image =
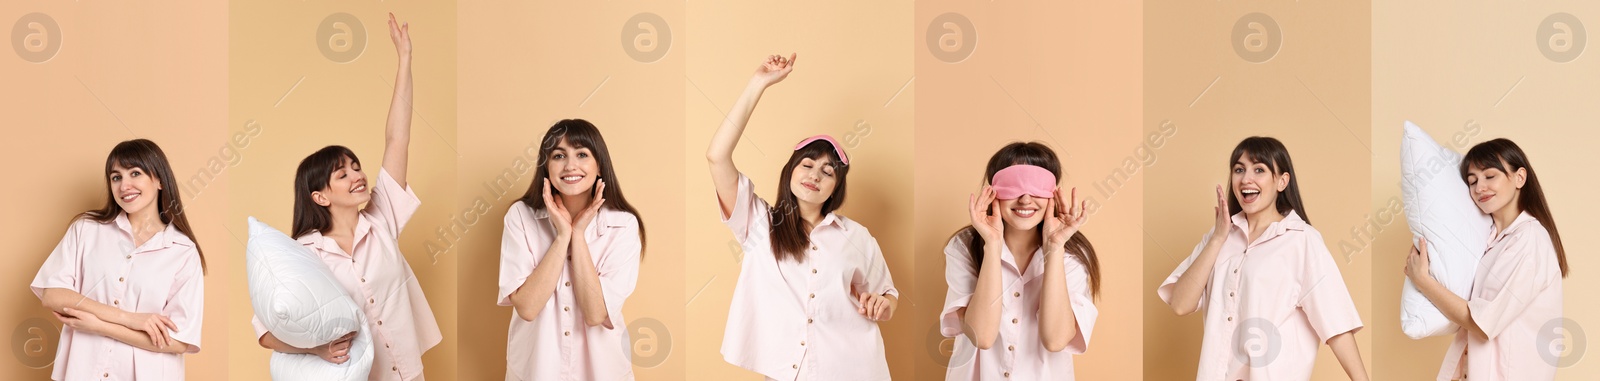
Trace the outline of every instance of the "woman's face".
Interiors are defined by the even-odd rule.
[[[1242,155],[1232,166],[1231,175],[1231,183],[1233,191],[1233,195],[1246,215],[1253,215],[1265,210],[1271,210],[1276,211],[1276,201],[1278,194],[1286,188],[1290,178],[1290,173],[1274,174],[1272,169],[1267,163],[1255,162],[1248,153]]]
[[[349,157],[343,157],[337,167],[329,176],[328,186],[321,191],[313,192],[312,197],[315,202],[325,207],[337,206],[346,207],[356,207],[371,200],[366,174],[361,169],[361,165]]]
[[[1012,229],[1025,230],[1031,230],[1038,226],[1049,212],[1046,208],[1046,199],[1025,194],[1016,199],[1000,200],[1000,215],[1005,226]]]
[[[789,186],[791,191],[801,203],[820,205],[830,198],[837,183],[837,172],[830,157],[824,156],[816,158],[804,158],[792,169]]]
[[[574,147],[563,137],[545,159],[545,169],[555,189],[562,195],[572,196],[590,192],[600,173],[599,164],[590,149]]]
[[[144,211],[156,204],[162,185],[159,180],[152,176],[145,169],[137,167],[125,168],[119,163],[113,163],[112,171],[108,176],[110,191],[119,207],[131,215]]]
[[[1525,169],[1519,169],[1514,172],[1509,173],[1493,168],[1479,168],[1475,166],[1469,166],[1468,174],[1465,180],[1468,186],[1469,192],[1478,208],[1485,214],[1492,214],[1509,205],[1514,205],[1519,195],[1519,191],[1525,180]],[[1502,161],[1501,167],[1509,167],[1509,165]]]

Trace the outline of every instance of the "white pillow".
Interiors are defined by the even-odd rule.
[[[1401,160],[1402,192],[1407,222],[1415,245],[1418,236],[1425,237],[1428,243],[1431,274],[1443,285],[1456,295],[1466,298],[1470,292],[1479,260],[1486,250],[1492,227],[1491,218],[1478,209],[1458,171],[1463,155],[1441,145],[1414,123],[1406,121],[1401,144]],[[1407,278],[1401,296],[1401,329],[1407,336],[1416,339],[1455,332],[1459,326],[1448,320]]]
[[[325,344],[352,332],[358,332],[349,352],[350,360],[342,364],[329,363],[314,355],[274,353],[271,358],[271,372],[274,380],[367,380],[373,358],[371,343],[364,315],[359,305],[348,296],[321,259],[301,244],[268,225],[250,217],[246,261],[251,302],[256,316],[276,338],[294,347],[311,348]]]

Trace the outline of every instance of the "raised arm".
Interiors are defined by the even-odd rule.
[[[1187,315],[1196,311],[1207,284],[1211,278],[1214,265],[1223,245],[1231,231],[1232,225],[1228,211],[1227,199],[1222,187],[1217,185],[1217,198],[1218,202],[1215,212],[1215,223],[1211,237],[1190,266],[1177,280],[1169,305],[1178,316]]]
[[[1003,224],[996,192],[991,187],[986,185],[981,189],[980,194],[969,196],[969,216],[977,236],[970,239],[977,239],[981,237],[984,241],[982,261],[979,265],[978,278],[967,307],[956,310],[962,321],[963,333],[980,349],[989,349],[997,338],[1002,307],[1003,249]]]
[[[724,216],[732,212],[738,185],[738,171],[732,159],[733,152],[761,96],[766,88],[784,79],[793,69],[797,55],[792,54],[788,59],[777,55],[769,56],[766,60],[755,72],[744,91],[713,136],[706,155],[710,167],[712,178],[722,212]]]
[[[398,69],[394,83],[394,92],[386,124],[385,147],[382,166],[398,184],[404,188],[407,184],[408,147],[410,139],[411,119],[413,107],[413,97],[411,63],[411,53],[412,47],[409,35],[409,23],[399,23],[391,12],[388,23],[389,33],[395,45],[398,56]]]
[[[573,234],[571,213],[565,209],[564,203],[554,200],[549,179],[543,183],[542,197],[555,235],[544,255],[528,277],[509,297],[517,316],[525,321],[532,321],[540,314],[555,290],[561,273],[565,270]],[[513,231],[508,228],[505,234],[521,235],[522,231]],[[504,253],[501,255],[527,255],[523,253]],[[503,246],[503,251],[513,246]]]
[[[1061,352],[1079,334],[1076,314],[1071,303],[1065,269],[1066,243],[1087,222],[1086,201],[1079,201],[1076,197],[1076,189],[1072,188],[1070,201],[1064,201],[1058,189],[1055,196],[1046,202],[1046,209],[1050,214],[1046,216],[1043,241],[1045,245],[1044,273],[1040,299],[1040,318],[1039,333],[1044,347],[1051,352]]]
[[[603,326],[608,329],[613,329],[607,309],[603,288],[587,241],[580,236],[584,233],[579,233],[580,239],[569,239],[569,251],[573,258],[571,262],[572,271],[571,276],[575,298],[588,326]],[[604,195],[605,183],[603,178],[596,181],[590,204],[575,217],[572,231],[583,232],[594,220],[605,201]]]

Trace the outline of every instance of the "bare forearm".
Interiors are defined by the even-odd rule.
[[[571,244],[573,281],[574,293],[578,305],[584,315],[585,323],[590,326],[606,325],[610,329],[609,317],[605,302],[603,290],[586,241],[579,239],[574,239]]]
[[[738,170],[733,160],[733,152],[765,88],[764,86],[753,80],[748,83],[746,88],[715,133],[706,153],[714,188],[718,196],[719,206],[724,216],[732,212],[738,188]]]
[[[888,310],[885,314],[882,320],[879,320],[879,322],[887,321],[893,318],[894,313],[897,309],[898,305],[898,297],[894,295],[883,295],[885,299],[888,303]]]
[[[1064,350],[1072,339],[1078,334],[1075,316],[1065,278],[1064,261],[1064,252],[1046,252],[1044,274],[1040,298],[1040,322],[1039,331],[1043,344],[1048,351],[1057,352]]]
[[[73,290],[64,288],[46,288],[42,296],[42,304],[47,308],[58,313],[65,313],[66,307],[91,313],[105,321],[120,325],[126,321],[127,311],[90,299]]]
[[[175,354],[188,352],[189,345],[176,340],[172,340],[172,344],[165,347],[161,347],[154,343],[148,334],[121,325],[113,324],[107,324],[98,328],[98,332],[92,332],[147,351],[162,353],[171,353]]]
[[[1329,339],[1328,344],[1334,353],[1336,357],[1351,380],[1360,381],[1364,381],[1368,379],[1353,332],[1346,332]]]
[[[1197,310],[1206,285],[1211,280],[1214,265],[1221,248],[1221,241],[1224,237],[1214,237],[1202,249],[1200,253],[1176,283],[1171,299],[1170,305],[1179,316],[1187,315]]]
[[[408,164],[408,155],[411,125],[411,120],[413,112],[413,91],[410,59],[402,56],[395,79],[395,87],[387,120],[385,138],[386,146],[383,165],[394,179],[402,186],[406,185],[406,171]]]
[[[568,238],[557,237],[544,255],[542,261],[537,265],[532,273],[516,291],[512,293],[511,298],[515,310],[519,317],[525,321],[531,321],[537,317],[552,295],[559,279],[561,271],[565,268],[568,249]]]
[[[1003,254],[998,243],[989,241],[984,247],[985,253],[973,295],[963,316],[964,330],[970,340],[980,349],[988,349],[993,343],[998,334],[998,326],[1002,307],[1001,294],[1003,289],[1002,280],[1002,263],[1000,259]]]
[[[284,342],[275,337],[272,332],[267,332],[258,339],[258,344],[263,347],[278,352],[290,354],[309,354],[314,352],[311,349],[295,347]]]
[[[733,152],[755,108],[764,92],[765,87],[752,79],[748,84],[715,133],[707,153],[708,160],[714,162],[731,162]]]
[[[1468,302],[1452,292],[1432,278],[1424,278],[1420,280],[1413,278],[1413,284],[1450,320],[1477,337],[1486,337],[1486,335],[1476,323],[1471,315]]]

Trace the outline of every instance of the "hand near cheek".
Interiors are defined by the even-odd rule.
[[[863,292],[858,295],[858,312],[870,320],[877,321],[884,321],[889,320],[892,316],[892,311],[889,300],[885,297],[881,295]]]

